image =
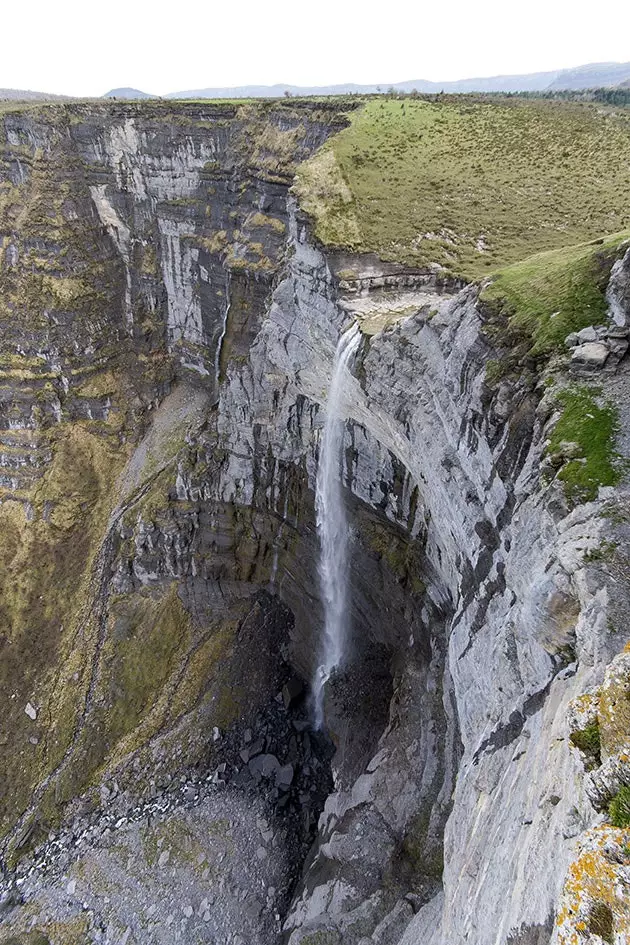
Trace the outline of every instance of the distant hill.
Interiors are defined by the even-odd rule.
[[[287,94],[294,96],[360,94],[371,94],[392,89],[401,92],[437,93],[442,91],[450,93],[486,92],[531,92],[573,90],[601,87],[614,87],[630,79],[630,63],[600,63],[581,66],[567,70],[558,70],[528,74],[505,75],[490,77],[482,77],[446,82],[434,82],[420,79],[391,84],[385,83],[370,85],[347,84],[305,87],[279,84],[271,86],[253,85],[225,88],[207,88],[170,93],[165,97],[170,99],[189,98],[236,98],[281,97]]]
[[[626,81],[630,80],[630,63],[599,63],[586,65],[568,70],[563,70],[555,81],[550,84],[549,90],[577,90],[589,88],[615,87]]]
[[[329,86],[314,86],[308,87],[278,84],[271,86],[255,85],[224,88],[217,87],[169,93],[165,97],[169,99],[218,98],[276,98],[288,95],[296,97],[319,95],[324,96],[374,94],[392,89],[398,92],[410,92],[414,90],[422,93],[457,92],[542,91],[558,76],[557,72],[536,74],[528,77],[512,76],[464,80],[453,82],[433,82],[426,80],[412,80],[395,84],[387,83],[370,85],[344,84]]]
[[[128,87],[122,87],[120,88],[113,89],[104,94],[102,98],[133,99],[148,99],[155,98],[158,96]]]
[[[28,90],[8,89],[0,89],[0,100],[29,101],[65,101],[70,100],[68,96],[57,95]]]

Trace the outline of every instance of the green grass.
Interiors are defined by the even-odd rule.
[[[421,266],[439,263],[452,273],[474,279],[540,252],[580,243],[630,227],[630,206],[626,198],[630,185],[630,115],[588,103],[461,97],[438,97],[433,100],[370,100],[350,116],[350,126],[339,132],[300,169],[296,186],[302,205],[314,218],[317,237],[326,245],[377,253],[381,258]]]
[[[583,729],[573,732],[570,736],[570,741],[576,748],[592,757],[596,768],[601,764],[601,742],[599,724],[596,722]]]
[[[609,804],[609,814],[611,822],[615,827],[622,828],[630,827],[630,786],[623,786]]]
[[[618,426],[618,417],[616,408],[608,402],[598,403],[599,391],[585,386],[578,386],[562,390],[556,398],[562,408],[562,414],[551,435],[548,450],[549,456],[561,455],[565,444],[575,444],[575,455],[561,467],[557,477],[563,482],[566,496],[571,502],[576,503],[595,500],[600,486],[614,486],[621,480],[624,469],[624,462],[615,449],[615,439]]]
[[[493,307],[498,307],[510,319],[511,327],[530,338],[532,355],[547,354],[563,345],[567,335],[584,327],[605,322],[607,308],[605,293],[612,266],[630,238],[630,229],[606,238],[534,255],[499,271],[490,286],[483,291],[482,299]]]

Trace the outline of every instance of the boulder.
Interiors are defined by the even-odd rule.
[[[258,780],[262,777],[269,778],[275,775],[281,766],[278,760],[274,755],[268,754],[261,754],[249,761],[248,767],[252,776]]]
[[[628,350],[629,344],[626,339],[615,339],[607,338],[607,345],[611,354],[619,361],[624,357]]]
[[[590,342],[581,344],[573,349],[571,361],[571,368],[575,367],[582,370],[601,370],[604,366],[608,358],[610,352],[608,346],[600,342]]]
[[[578,343],[581,344],[598,341],[598,334],[596,330],[593,326],[589,326],[582,329],[577,333]]]
[[[37,718],[37,711],[29,701],[24,709],[25,713],[31,720],[35,721]]]
[[[275,783],[278,790],[286,792],[291,786],[294,776],[294,770],[293,765],[288,764],[275,771]]]

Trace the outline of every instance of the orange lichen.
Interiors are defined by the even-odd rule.
[[[560,909],[557,918],[559,945],[582,945],[597,931],[593,926],[597,918],[604,914],[608,915],[615,935],[629,936],[630,930],[630,891],[626,877],[627,869],[630,864],[630,829],[617,829],[609,827],[599,827],[588,832],[581,841],[579,855],[569,869],[562,896]]]
[[[601,740],[604,758],[609,757],[627,748],[630,741],[630,667],[628,657],[621,653],[608,667],[604,684],[601,688],[600,694],[598,715],[601,733]]]

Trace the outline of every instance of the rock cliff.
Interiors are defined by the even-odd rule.
[[[562,478],[572,444],[551,450],[564,392],[576,390],[565,355],[497,377],[508,331],[481,291],[433,269],[415,269],[321,247],[291,190],[295,168],[346,122],[338,107],[288,102],[256,105],[70,105],[6,113],[0,155],[0,438],[2,546],[0,553],[3,887],[0,940],[36,942],[225,942],[267,945],[536,945],[623,940],[628,931],[628,830],[601,820],[629,784],[626,653],[628,501],[623,482],[577,502]],[[299,694],[312,675],[322,617],[318,586],[314,491],[333,357],[339,334],[356,319],[364,333],[345,398],[343,487],[351,525],[350,650],[326,697],[327,738],[309,729],[308,704]],[[595,409],[620,404],[617,436],[622,452],[629,441],[627,367],[622,360],[598,372]],[[624,333],[629,318],[630,251],[613,266],[608,289],[611,321]]]

